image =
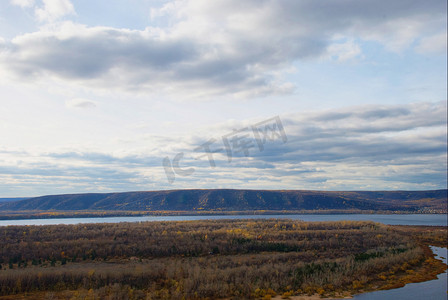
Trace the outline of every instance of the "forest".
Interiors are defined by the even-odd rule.
[[[216,220],[64,225],[26,226],[12,226],[0,227],[0,299],[12,299],[19,296],[25,299],[172,299],[269,299],[277,295],[287,298],[293,295],[319,295],[328,297],[345,296],[370,290],[394,288],[406,283],[427,280],[446,269],[446,265],[434,259],[428,245],[447,246],[447,227],[389,226],[378,223],[362,221],[312,222],[270,219],[266,220]]]

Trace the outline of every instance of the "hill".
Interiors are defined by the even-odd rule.
[[[447,206],[447,190],[415,191],[321,191],[295,190],[244,190],[222,189],[192,189],[190,190],[176,190],[154,191],[111,193],[98,193],[55,195],[42,196],[18,201],[0,203],[0,211],[21,211],[30,210],[53,211],[76,211],[81,210],[104,211],[199,211],[239,211],[262,210],[368,210],[426,212],[446,212]]]
[[[0,198],[0,203],[3,202],[17,201],[27,199],[30,197],[20,197],[18,198]]]

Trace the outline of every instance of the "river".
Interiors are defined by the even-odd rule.
[[[342,220],[367,221],[372,221],[390,225],[420,225],[443,226],[447,226],[447,216],[443,214],[326,214],[298,214],[284,215],[211,215],[207,216],[203,215],[185,216],[154,216],[122,217],[86,218],[61,218],[39,219],[0,220],[0,226],[17,225],[43,225],[66,224],[97,223],[139,222],[150,221],[178,221],[216,219],[268,219],[273,218],[288,219],[308,221],[337,221]]]

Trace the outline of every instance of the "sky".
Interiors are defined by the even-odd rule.
[[[191,0],[175,1],[153,0],[1,0],[0,6],[0,197],[25,197],[51,194],[134,191],[197,188],[351,190],[422,190],[447,189],[447,0],[342,0],[326,1],[304,0]]]

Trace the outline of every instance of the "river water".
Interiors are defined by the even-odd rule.
[[[43,219],[4,220],[0,220],[0,226],[17,225],[42,225],[65,224],[98,223],[138,222],[151,221],[176,221],[216,219],[268,219],[273,218],[288,219],[308,221],[337,221],[341,220],[370,221],[378,222],[390,225],[420,225],[443,226],[447,226],[447,215],[441,214],[405,214],[397,215],[389,214],[385,215],[381,214],[321,214],[317,215],[301,214],[293,214],[291,215],[235,215],[187,216],[150,216],[128,217],[83,218],[65,218]]]

